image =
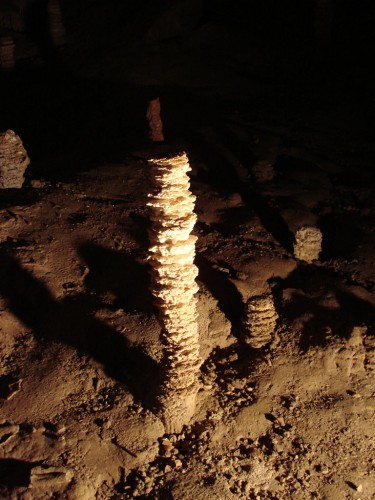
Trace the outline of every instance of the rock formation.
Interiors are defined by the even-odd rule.
[[[322,246],[322,236],[321,232],[318,228],[314,226],[310,226],[306,225],[298,229],[295,235],[294,252],[294,256],[298,259],[310,263],[319,258]]]
[[[163,128],[163,124],[160,115],[160,98],[155,98],[148,102],[147,110],[146,114],[149,126],[149,136],[152,142],[164,142]]]
[[[5,72],[12,71],[15,65],[15,47],[13,39],[11,36],[4,36],[0,38],[0,67],[1,71]]]
[[[278,316],[274,306],[274,302],[271,293],[266,293],[266,294],[250,298],[246,305],[246,314],[245,325],[246,332],[245,341],[253,348],[260,348],[266,345],[272,340]]]
[[[199,354],[199,336],[197,320],[197,303],[196,294],[198,287],[195,281],[198,271],[194,263],[196,237],[190,234],[197,219],[194,210],[195,197],[189,190],[190,183],[187,173],[190,169],[186,153],[182,153],[168,157],[149,160],[154,191],[150,194],[151,219],[152,223],[149,233],[150,242],[151,288],[156,307],[158,308],[162,325],[163,359],[163,378],[157,403],[167,433],[180,432],[184,424],[188,423],[194,413],[196,396],[198,389],[198,375],[201,362]]]
[[[262,161],[257,161],[251,168],[251,172],[253,177],[256,182],[263,183],[268,182],[273,180],[275,176],[275,172],[274,167],[272,163],[266,160]]]
[[[51,37],[53,41],[57,46],[64,45],[65,41],[65,29],[62,20],[60,5],[58,0],[49,0],[47,5],[49,19],[50,31]]]
[[[24,181],[24,173],[30,162],[28,155],[19,136],[13,130],[7,130],[6,132],[0,133],[0,188],[21,188]]]

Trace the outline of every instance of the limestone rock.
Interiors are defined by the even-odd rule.
[[[184,424],[188,423],[195,410],[195,401],[198,388],[198,374],[201,361],[199,354],[199,336],[197,318],[197,301],[196,294],[198,287],[195,280],[199,271],[194,264],[196,237],[190,234],[197,219],[194,210],[195,197],[189,190],[190,182],[187,173],[190,169],[186,153],[149,161],[154,188],[148,204],[151,208],[151,227],[149,231],[150,244],[151,288],[155,303],[159,311],[162,330],[164,377],[158,401],[162,410],[161,418],[168,433],[179,432]]]
[[[321,232],[317,227],[311,226],[306,225],[298,229],[295,235],[294,252],[294,256],[298,259],[310,263],[319,258],[322,246],[322,236]]]
[[[24,181],[24,173],[30,162],[28,155],[19,136],[13,130],[8,130],[0,134],[0,188],[21,188]]]
[[[251,297],[247,303],[246,308],[245,328],[247,333],[245,340],[252,348],[260,348],[269,343],[272,339],[278,317],[278,315],[275,309],[272,294],[268,293],[260,296]]]

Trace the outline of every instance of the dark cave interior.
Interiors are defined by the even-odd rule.
[[[292,119],[296,116],[307,121],[309,111],[319,108],[323,116],[348,106],[370,135],[373,125],[374,103],[372,69],[375,7],[371,1],[362,0],[359,5],[353,0],[322,2],[289,0],[282,2],[267,0],[260,2],[201,1],[131,1],[61,0],[60,5],[67,39],[62,47],[55,47],[49,33],[46,1],[28,0],[21,14],[24,18],[21,29],[14,20],[15,14],[7,4],[18,4],[14,1],[5,2],[1,12],[3,36],[12,35],[15,46],[16,70],[1,75],[0,129],[17,129],[33,159],[31,170],[56,179],[67,174],[66,161],[62,172],[55,157],[61,154],[79,157],[79,161],[70,159],[68,170],[73,172],[105,155],[132,151],[147,144],[147,131],[144,117],[147,100],[160,95],[167,140],[194,142],[194,128],[221,125],[225,114],[240,109],[254,115],[277,115]],[[316,20],[319,3],[330,4],[329,39],[319,40],[319,24]],[[246,79],[248,88],[226,93],[227,81],[238,74]],[[183,84],[187,72],[194,86]]]

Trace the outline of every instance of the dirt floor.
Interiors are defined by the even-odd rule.
[[[116,31],[100,48],[84,37],[99,12],[93,11],[85,32],[68,22],[69,44],[59,52],[65,66],[51,69],[19,42],[24,55],[15,74],[3,76],[2,124],[20,134],[32,160],[23,189],[0,191],[0,321],[1,343],[0,374],[0,497],[6,499],[123,499],[139,497],[157,499],[371,499],[375,497],[375,337],[374,199],[375,147],[365,63],[357,58],[316,59],[302,47],[280,46],[276,42],[248,44],[247,34],[211,18],[180,36],[130,48],[124,34]],[[188,152],[192,168],[191,189],[196,196],[199,329],[203,362],[195,417],[180,435],[168,435],[152,409],[162,351],[158,319],[149,290],[148,243],[149,212],[146,205],[150,184],[148,161],[160,148],[146,142],[145,103],[154,94],[160,95],[166,142]],[[257,296],[267,296],[278,322],[258,349],[247,344],[254,319],[248,316],[246,304]],[[307,223],[320,229],[323,238],[320,258],[309,263],[294,258],[293,246],[296,230]]]

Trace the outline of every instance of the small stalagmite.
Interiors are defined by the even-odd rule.
[[[245,329],[246,335],[244,340],[253,348],[261,348],[272,341],[278,315],[275,309],[273,298],[270,292],[263,295],[251,297],[246,305]]]
[[[164,140],[163,129],[163,125],[160,114],[161,109],[160,102],[160,98],[156,98],[149,101],[148,103],[146,116],[148,121],[149,127],[149,136],[152,142],[163,142]]]
[[[65,44],[65,29],[62,20],[61,10],[60,7],[59,0],[49,0],[47,8],[48,10],[49,21],[50,31],[51,37],[54,43],[58,46]]]
[[[196,197],[189,191],[190,181],[187,173],[190,169],[186,153],[180,153],[169,157],[149,160],[154,191],[150,194],[148,205],[151,209],[151,218],[149,260],[151,267],[151,290],[159,313],[162,326],[163,358],[163,378],[157,400],[158,409],[167,433],[180,432],[183,426],[189,422],[194,413],[196,396],[198,389],[198,377],[201,361],[199,354],[199,336],[197,318],[197,301],[196,294],[198,287],[195,280],[199,271],[194,264],[196,236],[190,234],[196,221],[196,215],[193,211]]]
[[[318,259],[322,248],[322,234],[318,227],[306,225],[298,229],[295,235],[294,252],[294,256],[298,259],[310,263]]]
[[[275,176],[275,171],[274,167],[272,163],[266,160],[262,160],[255,163],[251,168],[252,177],[253,177],[255,181],[261,183],[265,183],[273,180]]]
[[[6,72],[13,71],[15,64],[15,47],[14,42],[12,37],[8,36],[0,37],[0,67],[1,71]]]
[[[5,132],[0,133],[0,189],[13,188],[21,188],[24,181],[24,173],[30,162],[30,160],[19,136],[13,130],[8,130]]]

